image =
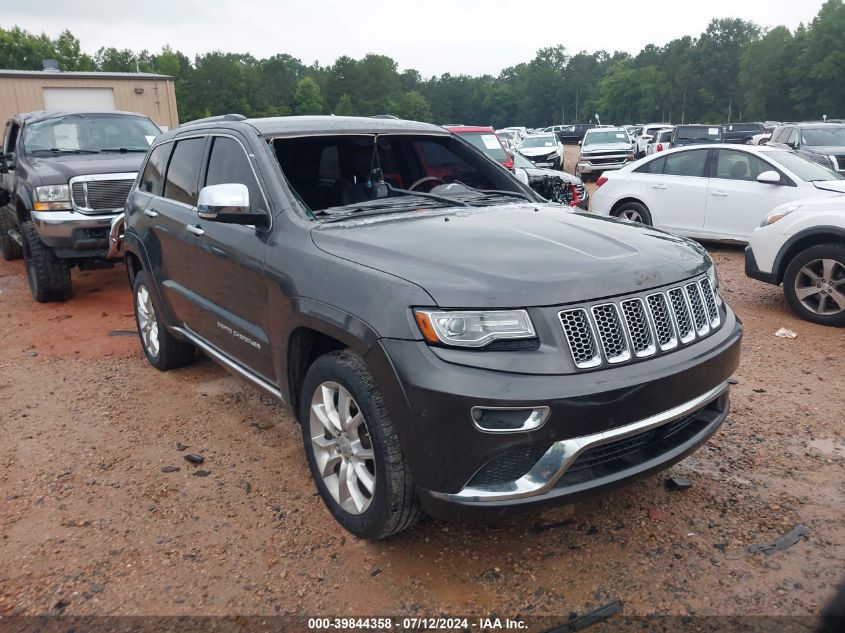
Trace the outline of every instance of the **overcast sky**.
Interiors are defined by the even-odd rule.
[[[493,74],[516,63],[530,60],[540,47],[563,44],[569,52],[604,50],[636,53],[647,43],[663,44],[676,37],[701,34],[712,17],[741,17],[768,28],[782,24],[792,28],[812,20],[822,4],[821,0],[471,0],[113,0],[0,0],[0,25],[7,28],[15,24],[33,32],[45,32],[53,38],[66,28],[79,38],[85,51],[92,54],[101,46],[157,51],[166,43],[192,57],[196,54],[215,50],[253,54],[259,58],[287,52],[307,64],[317,61],[326,66],[342,54],[358,58],[370,52],[389,55],[397,61],[401,69],[416,68],[426,77],[440,73]]]

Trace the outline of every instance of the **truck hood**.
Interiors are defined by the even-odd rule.
[[[502,308],[558,305],[636,292],[686,279],[707,269],[710,261],[703,248],[689,241],[660,231],[604,217],[564,211],[559,205],[515,203],[493,207],[438,209],[408,213],[375,216],[317,226],[311,233],[315,245],[328,253],[402,278],[424,288],[440,307]]]
[[[57,156],[49,156],[27,157],[31,170],[39,179],[43,185],[67,183],[74,176],[98,174],[137,172],[141,165],[145,154],[139,152],[122,154],[118,153],[94,154],[69,154]]]
[[[582,146],[581,152],[584,156],[598,152],[606,152],[613,151],[623,153],[632,151],[632,145],[628,143],[606,143],[602,144],[591,144],[585,147]]]

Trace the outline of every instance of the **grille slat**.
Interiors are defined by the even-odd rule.
[[[83,212],[97,212],[112,211],[123,208],[134,181],[130,179],[115,179],[111,180],[99,180],[77,181],[72,184],[71,188],[74,206]]]
[[[618,307],[614,304],[603,304],[592,308],[601,346],[608,362],[612,364],[623,362],[629,360],[631,356],[627,340],[619,314]]]
[[[595,367],[601,364],[601,358],[586,310],[580,308],[566,311],[560,313],[559,317],[575,363],[578,368],[585,369]]]
[[[720,326],[721,320],[717,294],[707,278],[702,278],[662,292],[656,292],[643,297],[631,297],[612,302],[560,311],[559,316],[575,365],[579,369],[593,369],[605,363],[616,364],[649,357],[661,352],[667,352],[706,336]]]

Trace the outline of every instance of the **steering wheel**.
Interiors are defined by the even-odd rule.
[[[407,188],[410,192],[420,185],[426,182],[435,181],[440,184],[445,184],[443,180],[439,178],[432,176],[428,176],[421,178],[416,181],[411,185]]]

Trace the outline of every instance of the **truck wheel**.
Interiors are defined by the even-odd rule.
[[[625,219],[634,222],[638,222],[651,227],[653,223],[649,210],[643,204],[636,202],[626,202],[612,212],[613,216],[621,219]]]
[[[832,326],[845,326],[845,246],[836,244],[822,244],[805,249],[793,258],[786,269],[783,281],[784,293],[788,303],[795,313],[803,319],[815,323]]]
[[[70,272],[70,267],[66,261],[57,257],[52,249],[42,243],[31,221],[27,221],[21,225],[21,233],[23,240],[23,254],[29,284],[32,296],[38,302],[64,301],[70,298],[72,294],[72,282]]]
[[[146,271],[141,271],[136,275],[133,285],[133,290],[136,324],[143,351],[151,365],[160,370],[165,371],[181,367],[189,363],[194,358],[195,348],[191,344],[174,337],[161,322],[158,315],[162,314],[149,289],[149,283]]]
[[[307,371],[301,394],[300,419],[305,450],[312,475],[325,504],[334,517],[346,530],[362,538],[381,539],[406,529],[418,521],[422,513],[399,442],[380,393],[363,360],[350,351],[335,351],[318,358]]]
[[[20,259],[23,253],[21,247],[7,232],[15,227],[13,223],[6,213],[0,210],[0,247],[4,260],[8,261]]]

